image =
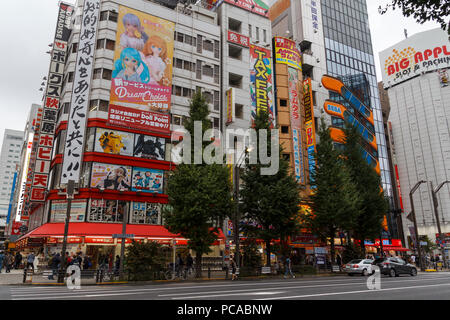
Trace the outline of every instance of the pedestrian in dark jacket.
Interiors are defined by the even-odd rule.
[[[54,280],[54,277],[57,273],[60,266],[61,260],[61,258],[59,253],[55,254],[54,255],[52,258],[51,264],[50,266],[52,270],[52,275],[51,275],[47,278],[50,280]]]
[[[15,260],[14,265],[15,263],[15,269],[19,269],[23,258],[21,254],[19,253],[21,252],[17,252],[15,256]]]

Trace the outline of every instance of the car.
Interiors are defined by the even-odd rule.
[[[343,266],[344,271],[350,276],[352,276],[355,274],[360,274],[364,276],[368,276],[368,275],[373,273],[373,266],[372,264],[374,260],[370,259],[354,259],[349,262]]]
[[[381,274],[388,275],[391,277],[397,277],[403,274],[408,274],[412,276],[417,276],[417,270],[416,266],[408,263],[400,258],[396,257],[388,257],[386,258],[381,258],[374,260],[373,265],[379,266]]]

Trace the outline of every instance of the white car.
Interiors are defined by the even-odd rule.
[[[374,270],[373,269],[372,264],[374,260],[370,259],[354,259],[349,262],[343,266],[344,271],[348,273],[349,276],[353,276],[355,274],[360,274],[366,276],[372,274]]]

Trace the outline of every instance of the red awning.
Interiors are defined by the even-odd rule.
[[[122,234],[122,224],[106,223],[85,223],[70,223],[69,225],[68,236],[110,237],[114,234]],[[169,232],[164,226],[158,225],[142,225],[128,224],[126,230],[126,234],[134,234],[135,238],[164,239],[171,239],[176,238],[180,240],[185,240],[183,237]],[[64,231],[65,223],[47,223],[33,230],[20,238],[18,241],[27,238],[64,237]],[[219,240],[226,240],[223,232],[219,228]]]

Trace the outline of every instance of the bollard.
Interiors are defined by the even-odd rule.
[[[208,279],[211,279],[211,269],[209,265],[208,268]]]
[[[229,269],[227,266],[225,269],[225,280],[228,280],[229,274]]]
[[[27,270],[25,267],[24,270],[23,283],[26,283],[27,271]]]

